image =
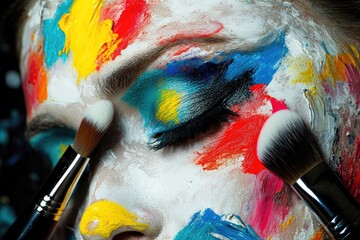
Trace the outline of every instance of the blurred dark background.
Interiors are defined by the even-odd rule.
[[[14,7],[14,0],[2,0],[2,6],[0,10],[0,115],[0,239],[11,223],[15,220],[16,216],[26,205],[41,182],[44,178],[49,166],[29,145],[24,137],[24,133],[26,122],[26,116],[24,102],[21,85],[21,80],[18,67],[18,60],[16,52],[16,32],[20,16],[19,11],[19,6]],[[26,1],[18,1],[20,4]]]

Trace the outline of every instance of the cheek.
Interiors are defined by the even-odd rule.
[[[287,108],[284,102],[280,101],[269,96],[264,89],[265,85],[259,85],[261,84],[252,86],[253,98],[247,102],[233,107],[233,109],[238,115],[237,119],[227,125],[225,129],[216,138],[216,139],[206,146],[201,152],[197,152],[197,157],[193,160],[196,164],[201,166],[204,170],[208,171],[217,169],[224,165],[228,164],[232,162],[236,162],[239,158],[242,159],[242,171],[245,173],[257,174],[266,168],[260,163],[256,153],[257,140],[263,125],[269,116],[278,110]]]

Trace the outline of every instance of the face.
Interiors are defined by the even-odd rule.
[[[321,16],[311,18],[311,10],[304,5],[286,2],[238,1],[197,1],[65,0],[34,2],[28,12],[22,34],[21,65],[31,144],[55,164],[64,149],[73,139],[87,106],[101,99],[109,99],[114,103],[116,115],[108,132],[92,158],[88,181],[81,187],[86,199],[75,198],[71,212],[76,214],[75,220],[63,219],[63,226],[74,224],[74,235],[80,239],[142,239],[188,239],[191,235],[196,239],[268,239],[321,239],[326,235],[306,207],[285,183],[266,170],[256,156],[257,137],[266,119],[276,111],[287,108],[296,111],[310,124],[320,140],[331,165],[338,171],[351,191],[359,198],[360,168],[347,153],[357,154],[359,139],[355,133],[358,127],[355,121],[359,103],[359,54],[355,44],[330,34],[331,30],[321,23]]]

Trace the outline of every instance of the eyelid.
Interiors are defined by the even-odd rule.
[[[68,127],[63,121],[57,118],[52,115],[46,114],[40,114],[32,119],[27,125],[25,132],[25,139],[29,139],[33,136],[41,132],[45,131],[49,129],[54,128]]]
[[[130,87],[146,69],[148,69],[155,61],[166,53],[170,49],[174,47],[179,46],[183,44],[205,44],[208,46],[228,42],[230,38],[222,37],[213,37],[197,38],[186,38],[168,42],[145,51],[138,50],[143,54],[135,55],[132,59],[126,60],[122,63],[118,69],[100,81],[96,81],[96,94],[101,97],[105,98],[109,98],[118,96],[122,91]]]
[[[155,150],[158,150],[166,146],[176,145],[180,145],[202,133],[207,132],[212,127],[218,127],[222,124],[230,121],[232,117],[237,117],[237,114],[229,109],[228,107],[245,100],[252,95],[249,88],[253,83],[252,77],[255,69],[250,69],[246,71],[235,80],[231,82],[223,84],[221,88],[222,90],[218,95],[211,107],[209,108],[201,114],[178,126],[172,129],[153,134],[154,141],[149,143],[149,147]],[[215,83],[214,87],[219,87],[221,86]],[[211,90],[216,91],[216,88]],[[239,95],[241,96],[234,96]]]

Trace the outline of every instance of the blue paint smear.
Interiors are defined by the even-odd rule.
[[[52,167],[54,167],[60,158],[62,154],[62,147],[72,144],[75,137],[76,132],[67,128],[54,128],[40,133],[30,138],[30,143],[32,147],[45,157],[50,160]]]
[[[161,91],[165,89],[171,90],[175,90],[185,96],[193,94],[203,87],[188,76],[184,75],[178,75],[168,76],[163,70],[157,69],[141,75],[137,81],[133,85],[124,95],[121,99],[133,107],[139,109],[146,126],[151,126],[152,129],[150,135],[154,132],[161,131],[165,128],[170,128],[174,126],[173,121],[166,124],[159,121],[155,118],[160,97]],[[188,120],[188,110],[190,107],[191,102],[187,101],[183,101],[182,106],[179,110],[179,118],[181,122]]]
[[[180,124],[185,122],[202,113],[199,109],[205,109],[197,100],[194,94],[200,93],[205,89],[215,82],[223,81],[224,83],[232,81],[238,78],[245,72],[249,70],[253,70],[253,84],[269,84],[281,63],[282,59],[288,52],[285,42],[285,34],[281,33],[271,44],[257,48],[252,51],[235,51],[227,53],[220,53],[212,59],[208,60],[197,57],[190,59],[179,60],[170,62],[163,68],[144,72],[127,91],[121,99],[131,106],[139,110],[142,117],[149,136],[157,132],[170,130]],[[156,114],[161,92],[163,89],[174,90],[182,95],[181,105],[179,109],[178,124],[174,122],[165,123],[161,122],[156,119]]]
[[[58,23],[63,15],[70,12],[70,8],[74,0],[65,0],[58,8],[53,18],[44,20],[43,25],[44,45],[45,59],[47,67],[49,68],[56,62],[59,57],[64,61],[66,60],[67,56],[64,52],[60,56],[59,53],[63,50],[65,42],[65,35],[58,25]]]
[[[285,34],[281,33],[278,37],[272,44],[258,48],[252,51],[246,52],[220,53],[219,57],[204,63],[204,59],[197,58],[172,62],[166,65],[165,73],[169,75],[174,75],[182,73],[185,73],[189,75],[201,75],[203,81],[210,81],[215,79],[218,73],[222,73],[220,68],[219,62],[226,62],[231,63],[226,70],[225,78],[227,81],[231,81],[245,72],[250,69],[255,69],[253,79],[255,84],[269,84],[273,76],[280,66],[281,60],[288,52],[285,42]]]
[[[267,46],[261,47],[253,51],[249,52],[242,52],[236,53],[232,55],[233,62],[230,66],[226,75],[226,79],[230,81],[240,74],[249,69],[255,69],[253,77],[254,83],[259,84],[269,84],[281,63],[281,59],[287,54],[288,50],[285,43],[285,34],[283,33],[279,35],[276,41],[271,44]]]
[[[230,240],[256,240],[260,239],[254,231],[251,226],[245,226],[241,221],[240,217],[234,216],[243,224],[241,225],[235,224],[231,222],[227,221],[217,214],[210,209],[205,209],[204,211],[200,211],[194,214],[189,223],[175,236],[174,240],[195,240],[199,239],[204,240],[209,240],[220,239],[215,237],[211,233],[220,235]]]

